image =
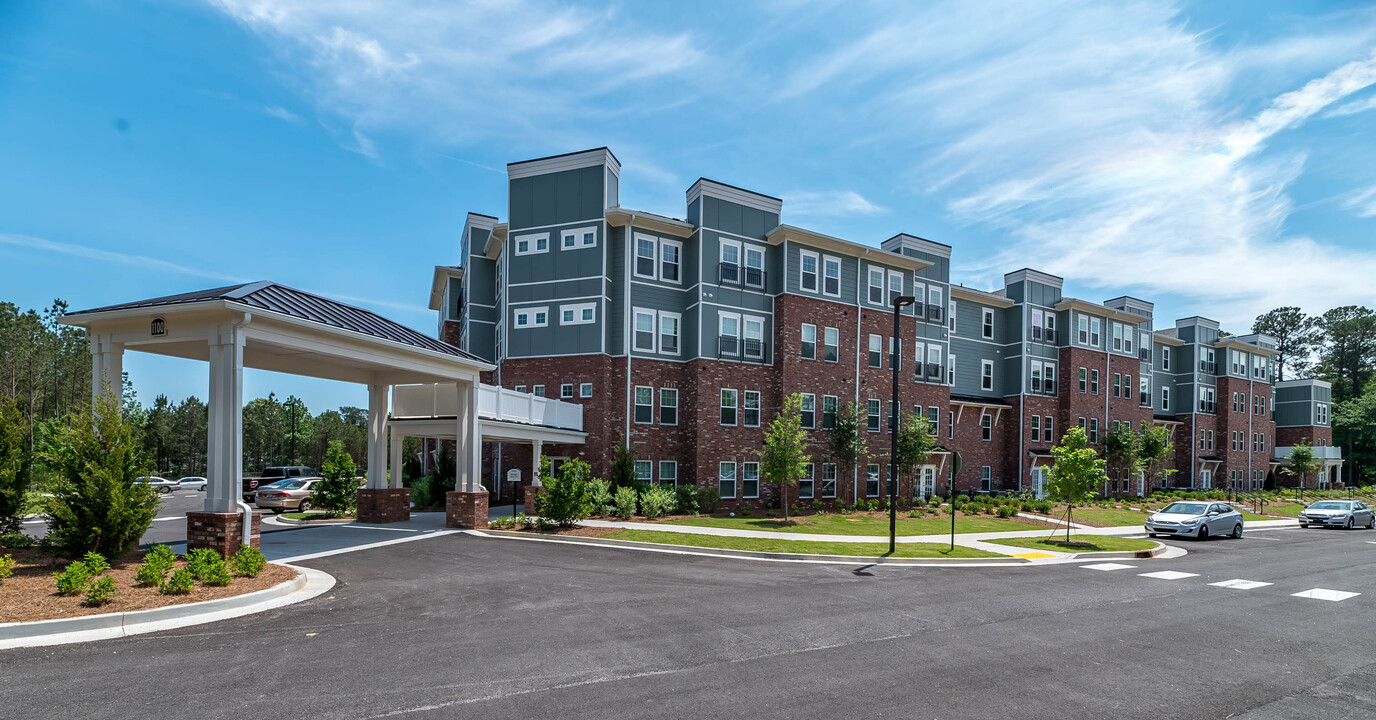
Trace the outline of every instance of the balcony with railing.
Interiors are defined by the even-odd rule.
[[[764,362],[766,355],[766,343],[762,339],[742,338],[723,335],[718,337],[718,359],[738,359],[751,362]]]
[[[1216,413],[1217,403],[1214,401],[1205,401],[1201,400],[1198,404],[1199,412],[1206,413]]]
[[[1057,334],[1055,329],[1038,326],[1033,325],[1031,329],[1031,342],[1040,343],[1050,345],[1057,345]]]
[[[1050,378],[1044,379],[1037,377],[1032,377],[1029,387],[1029,394],[1053,397],[1056,395],[1056,381]]]
[[[759,267],[745,266],[734,263],[719,263],[719,274],[718,278],[719,284],[758,289],[764,289],[766,281],[766,271]]]
[[[944,317],[943,308],[939,305],[930,303],[925,305],[925,314],[927,321],[937,323],[944,322]],[[918,313],[921,317],[923,306],[919,305]]]
[[[478,414],[480,419],[538,425],[570,430],[583,431],[583,406],[488,385],[481,383],[478,387]],[[392,388],[392,418],[434,418],[457,417],[459,408],[458,388],[455,384],[398,385]]]
[[[1217,362],[1200,361],[1198,365],[1199,371],[1201,373],[1213,375],[1217,374]]]
[[[924,377],[927,382],[940,382],[943,378],[943,369],[939,364],[931,363],[927,363],[923,366],[925,370]]]
[[[1139,392],[1139,406],[1146,407],[1150,407],[1152,404],[1152,400],[1151,396],[1149,392]]]
[[[1151,354],[1151,350],[1148,348],[1139,348],[1139,360],[1143,362],[1151,362],[1152,359]]]

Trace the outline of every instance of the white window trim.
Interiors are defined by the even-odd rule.
[[[721,494],[722,499],[735,499],[740,488],[740,473],[738,468],[738,464],[734,461],[720,461],[717,481],[719,490],[725,478],[723,471],[726,466],[730,466],[731,474],[731,495]]]
[[[637,233],[632,244],[632,271],[634,277],[658,280],[659,268],[659,237]],[[640,257],[639,253],[640,241],[644,240],[650,242],[653,252],[651,259],[651,274],[641,273],[638,268]]]
[[[760,497],[760,487],[762,481],[758,461],[743,461],[739,467],[740,497],[744,499],[748,498],[752,499]],[[754,466],[754,477],[755,489],[754,494],[747,495],[745,489],[745,469],[747,465]]]
[[[596,227],[591,227],[563,230],[561,233],[561,250],[575,250],[597,247],[596,234]],[[587,244],[582,242],[582,236],[587,233],[593,233],[593,240],[592,244]],[[571,237],[573,241],[573,245],[568,244]]]
[[[891,306],[895,291],[894,284],[897,283],[897,296],[903,296],[906,288],[906,280],[905,275],[902,271],[892,270],[887,270],[887,285],[886,306]]]
[[[678,388],[673,388],[661,387],[659,390],[659,402],[658,407],[660,411],[656,421],[657,424],[668,426],[678,426],[677,422],[679,406],[679,397]],[[674,410],[674,423],[663,423],[663,409],[671,406]],[[674,400],[673,405],[666,405],[664,401],[666,392],[673,392]]]
[[[818,351],[820,344],[818,340],[817,326],[809,323],[802,323],[800,330],[800,359],[807,360],[814,360],[818,359]],[[813,346],[812,357],[807,357],[802,354],[802,347],[805,340],[805,328],[812,328],[812,344]]]
[[[516,236],[512,241],[515,255],[529,255],[547,253],[550,234],[547,232]],[[545,249],[541,250],[537,248],[537,242],[542,239],[545,241]],[[520,250],[520,245],[524,241],[528,243],[527,249],[524,251]]]
[[[632,350],[636,352],[646,352],[653,353],[657,352],[658,338],[658,324],[656,311],[640,308],[633,308],[632,336]],[[646,316],[650,318],[651,322],[651,336],[650,347],[641,347],[638,343],[638,336],[639,332],[637,322],[640,316]]]
[[[816,293],[821,292],[822,284],[822,270],[821,257],[819,253],[806,250],[800,250],[799,271],[798,284],[800,291]],[[810,257],[814,260],[814,287],[809,289],[804,282],[804,267],[803,258]]]
[[[737,284],[744,285],[744,274],[745,268],[743,247],[742,242],[723,238],[718,240],[718,272],[714,273],[714,277],[720,279],[720,266],[728,264],[724,257],[724,250],[728,247],[734,247],[736,250],[737,259],[735,263],[737,270]]]
[[[588,303],[568,304],[560,306],[560,325],[570,325],[593,324],[596,322],[596,302]],[[582,311],[590,308],[593,312],[593,318],[590,320],[582,320]],[[564,321],[563,314],[570,311],[574,313],[574,319],[570,321]]]
[[[657,250],[658,254],[656,265],[656,272],[659,276],[659,281],[677,285],[682,285],[684,260],[683,247],[682,242],[673,240],[661,239]],[[664,247],[671,246],[677,250],[677,271],[678,278],[673,280],[663,278],[663,269],[665,264],[664,257]]]
[[[866,301],[870,304],[878,306],[883,306],[885,297],[885,273],[883,268],[876,265],[872,265],[868,267],[867,278]],[[878,287],[880,297],[880,301],[876,303],[871,296],[875,286],[876,274],[879,282]]]
[[[651,386],[635,386],[632,395],[632,403],[633,407],[632,420],[633,424],[639,424],[650,425],[655,424],[655,389]],[[645,421],[638,420],[636,416],[640,407],[649,407],[649,419]],[[649,404],[643,404],[639,402],[640,390],[644,389],[649,391]]]
[[[993,309],[989,308],[981,308],[981,337],[984,339],[992,339],[994,335],[994,325],[995,313]],[[989,333],[985,334],[985,328],[987,324]]]
[[[992,360],[981,360],[981,371],[980,386],[981,390],[992,391],[994,383],[993,374],[994,364]],[[985,388],[985,382],[987,377],[990,386]],[[986,367],[988,370],[987,374],[985,371]]]
[[[655,343],[659,354],[674,356],[681,355],[683,346],[682,337],[682,321],[681,314],[676,312],[659,311],[656,321]],[[663,321],[667,318],[675,319],[675,331],[673,335],[676,341],[677,350],[673,351],[664,350],[662,341],[664,337],[663,328]]]
[[[579,384],[579,398],[588,398],[592,397],[593,391],[593,383],[588,382],[584,382]]]
[[[659,480],[660,484],[664,484],[664,468],[668,466],[673,468],[673,482],[675,487],[677,487],[679,476],[677,470],[677,461],[671,460],[662,460],[658,462]]]
[[[513,309],[514,316],[513,327],[519,329],[543,328],[548,326],[549,312],[548,306],[534,306],[530,307],[521,307]],[[545,322],[536,322],[536,315],[540,313],[544,313],[545,317]],[[520,321],[522,316],[527,316],[527,322],[523,324]]]
[[[841,258],[837,257],[824,255],[822,259],[822,263],[819,269],[819,289],[822,294],[831,297],[841,297],[842,276],[844,267]],[[833,261],[837,267],[837,291],[833,293],[826,292],[826,279],[827,281],[826,264]]]

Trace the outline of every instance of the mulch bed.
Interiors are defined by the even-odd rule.
[[[0,555],[10,554],[16,562],[13,576],[0,580],[0,623],[34,621],[140,610],[231,597],[269,588],[292,579],[297,573],[296,569],[269,563],[256,578],[235,577],[229,586],[211,587],[197,583],[188,595],[163,595],[154,587],[144,587],[135,585],[135,573],[143,555],[142,551],[131,552],[113,563],[105,574],[115,579],[117,594],[111,602],[99,607],[84,606],[84,593],[77,596],[57,596],[52,573],[65,567],[67,561],[35,549],[0,549]],[[175,567],[183,567],[186,563],[179,561]]]
[[[556,535],[586,537],[601,537],[611,535],[619,532],[620,528],[589,527],[580,526],[569,528],[559,528],[552,530],[525,529],[520,527],[505,528],[506,531],[525,532],[532,535]]]

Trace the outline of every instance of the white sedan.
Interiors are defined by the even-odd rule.
[[[181,489],[188,489],[201,491],[205,491],[208,483],[208,481],[205,477],[195,476],[184,477],[177,481]]]
[[[161,477],[152,476],[150,477],[140,477],[135,479],[134,483],[145,484],[151,487],[161,494],[165,494],[177,489],[180,487],[178,481],[165,479]]]

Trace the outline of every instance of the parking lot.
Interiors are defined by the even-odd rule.
[[[185,516],[187,512],[203,510],[205,497],[203,492],[188,490],[176,490],[159,496],[162,503],[152,524],[141,539],[140,544],[185,542],[186,534]],[[46,524],[40,520],[31,520],[23,523],[23,532],[38,538],[46,533]],[[265,522],[260,530],[265,533],[294,529]],[[272,513],[264,511],[264,518],[269,517]]]
[[[1367,625],[1376,604],[1376,531],[1296,530],[1250,531],[1242,540],[1166,541],[1190,552],[1185,558],[976,569],[821,566],[656,554],[455,534],[303,562],[337,576],[340,586],[308,603],[210,625],[101,643],[0,653],[4,707],[47,707],[54,717],[204,716],[233,717],[306,708],[317,717],[848,717],[1093,718],[1116,717],[1364,717],[1376,710]],[[195,677],[170,693],[166,677]]]

